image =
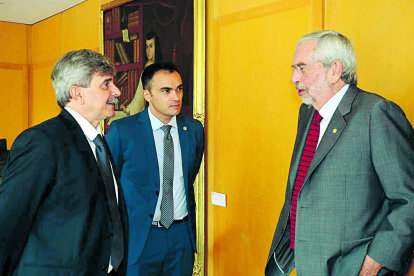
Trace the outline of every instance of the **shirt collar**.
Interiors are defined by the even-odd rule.
[[[87,138],[91,141],[93,141],[96,137],[98,134],[102,134],[101,131],[99,124],[95,129],[92,125],[91,125],[89,121],[88,121],[82,116],[78,113],[72,109],[68,107],[64,107],[74,118],[80,126],[83,132]]]
[[[154,131],[164,126],[164,123],[160,121],[157,117],[155,117],[151,111],[150,107],[148,107],[148,112],[151,124],[153,131]],[[178,128],[177,125],[176,116],[174,115],[171,119],[166,125],[170,125],[174,128]]]
[[[319,111],[319,113],[323,118],[323,120],[327,120],[329,122],[331,119],[340,102],[345,94],[349,86],[349,84],[347,84],[339,90],[332,98],[327,101]]]

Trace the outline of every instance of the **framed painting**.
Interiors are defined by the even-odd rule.
[[[205,0],[116,0],[101,6],[101,26],[103,40],[102,47],[103,54],[115,64],[117,71],[115,82],[122,94],[115,108],[115,117],[101,122],[102,132],[107,133],[111,123],[115,120],[136,114],[144,109],[147,105],[142,95],[141,75],[146,66],[159,61],[172,61],[178,68],[184,85],[181,113],[199,120],[204,124],[205,118]],[[197,252],[193,275],[204,275],[204,265],[205,247],[204,242],[205,212],[204,160],[195,183],[195,194],[197,206]]]

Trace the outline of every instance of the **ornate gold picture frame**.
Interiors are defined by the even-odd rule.
[[[193,43],[193,50],[192,77],[190,78],[193,93],[191,98],[193,106],[189,109],[185,109],[185,113],[192,110],[193,118],[198,119],[204,126],[205,120],[205,0],[193,0],[193,10],[194,14],[193,19],[194,24]],[[197,253],[195,257],[195,261],[193,275],[201,276],[205,275],[205,224],[206,220],[205,215],[205,195],[204,158],[199,173],[194,184],[195,188],[195,196],[197,207]],[[101,20],[102,40],[101,51],[104,55],[105,43],[105,32],[109,32],[104,27],[104,20],[108,20],[104,14],[106,10],[134,2],[141,3],[145,3],[145,0],[134,1],[132,0],[116,0],[101,6]],[[141,49],[135,51],[141,56],[141,61],[138,62],[129,69],[138,71],[138,78],[143,69],[143,57],[146,53],[141,45]],[[108,126],[107,122],[101,121],[101,127],[104,132]],[[136,38],[142,41],[146,38],[142,34]],[[109,20],[114,20],[114,17]]]

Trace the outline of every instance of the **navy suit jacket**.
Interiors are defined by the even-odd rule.
[[[147,108],[140,113],[123,119],[114,121],[111,126],[106,138],[115,161],[115,174],[120,178],[125,194],[130,224],[130,247],[128,265],[134,264],[138,259],[143,249],[152,223],[160,188],[160,179],[157,155],[152,129]],[[188,212],[189,219],[186,224],[194,251],[196,252],[196,221],[194,189],[193,185],[200,166],[204,150],[204,130],[202,125],[199,121],[180,114],[176,116],[178,128],[182,159],[182,165]]]
[[[25,275],[36,276],[51,275],[74,276],[107,275],[112,243],[112,226],[108,202],[103,181],[96,160],[86,137],[77,122],[64,108],[58,116],[25,131],[16,139],[10,151],[10,160],[4,171],[0,192],[0,275]],[[124,232],[124,258],[127,259],[128,232],[128,223],[126,206],[121,186],[118,184],[119,206]],[[119,269],[119,275],[126,275],[127,262],[123,261]]]

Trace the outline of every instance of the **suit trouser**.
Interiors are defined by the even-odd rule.
[[[135,264],[128,266],[127,275],[132,276],[191,276],[193,272],[194,258],[194,252],[191,243],[189,234],[186,227],[186,223],[190,223],[189,221],[185,221],[182,223],[171,225],[169,229],[162,228],[153,225],[150,230],[143,251]]]

